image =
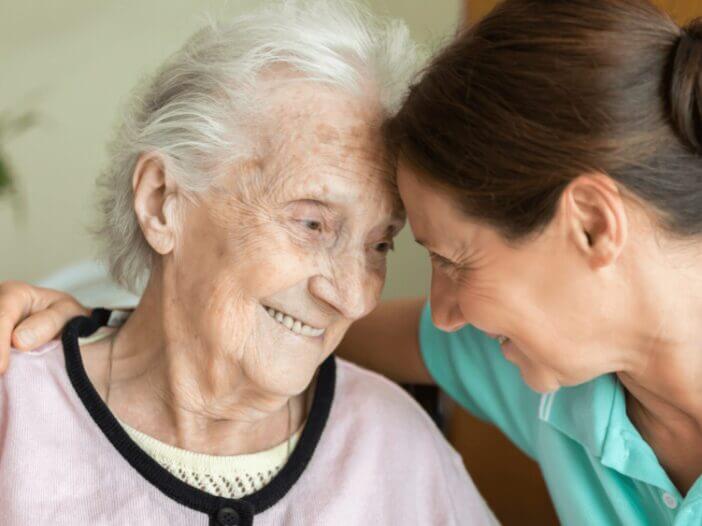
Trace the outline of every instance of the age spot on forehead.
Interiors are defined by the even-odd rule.
[[[316,127],[315,134],[316,138],[320,143],[327,144],[331,143],[334,144],[339,143],[341,139],[341,135],[337,129],[333,126],[327,123],[318,123]]]

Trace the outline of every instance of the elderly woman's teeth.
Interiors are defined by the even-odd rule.
[[[499,344],[502,345],[509,341],[509,338],[505,337],[507,336],[498,335],[496,338]]]
[[[305,336],[316,337],[322,335],[325,331],[325,329],[320,329],[309,326],[294,318],[289,315],[282,313],[267,306],[266,311],[273,319],[293,332]]]

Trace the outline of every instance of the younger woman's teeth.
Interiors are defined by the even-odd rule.
[[[322,328],[320,329],[309,326],[287,314],[277,311],[269,307],[266,307],[266,311],[273,319],[293,332],[305,336],[317,337],[322,335],[326,330]]]
[[[509,338],[505,336],[501,335],[498,335],[496,338],[497,342],[498,340],[499,345],[502,345],[508,342],[509,340]]]

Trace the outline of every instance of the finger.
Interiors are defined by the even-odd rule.
[[[19,285],[25,285],[26,293],[29,297],[29,302],[25,302],[23,306],[25,309],[25,317],[37,312],[42,311],[57,303],[67,301],[72,302],[77,304],[77,301],[70,295],[62,291],[23,284]]]
[[[9,361],[10,347],[11,346],[10,337],[5,337],[4,334],[11,335],[14,324],[4,321],[4,318],[0,318],[0,375],[2,375],[7,369]]]
[[[6,371],[8,367],[9,363],[9,351],[10,353],[9,346],[8,346],[6,350],[0,350],[0,376],[4,374]]]
[[[14,330],[12,334],[12,344],[19,349],[25,350],[38,347],[56,338],[68,321],[77,316],[84,315],[89,315],[89,311],[72,299],[64,299],[52,304],[46,309],[31,315],[22,321]]]
[[[25,284],[17,282],[2,282],[0,285],[0,374],[4,373],[7,369],[9,361],[12,331],[17,324],[22,321],[25,315],[25,310],[31,302],[28,292],[29,287]]]

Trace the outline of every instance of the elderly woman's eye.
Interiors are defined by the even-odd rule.
[[[311,230],[309,231],[321,232],[322,228],[322,225],[320,221],[310,220],[303,220],[302,223],[306,229]]]
[[[395,242],[390,241],[386,242],[378,243],[375,247],[376,251],[380,253],[385,254],[393,250],[394,250],[394,243]]]

